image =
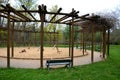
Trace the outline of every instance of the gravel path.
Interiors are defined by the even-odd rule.
[[[11,63],[10,66],[16,68],[40,68],[40,60],[29,60],[15,59],[11,59],[10,62]],[[74,58],[74,64],[73,62],[74,66],[89,64],[91,63],[91,56],[90,51],[88,51],[88,55],[82,57],[78,57]],[[100,58],[100,53],[96,52],[94,52],[94,62],[97,62],[102,60],[101,56]],[[5,58],[1,58],[0,56],[0,67],[6,67],[7,65],[7,59]],[[44,60],[43,64],[44,62],[44,68],[46,68],[45,63],[46,65],[46,60]]]

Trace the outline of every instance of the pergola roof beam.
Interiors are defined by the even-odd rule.
[[[13,13],[17,15],[26,20],[30,20],[30,19],[21,13],[18,12],[12,7],[8,4],[6,5],[8,9],[9,7],[11,12],[13,11]]]
[[[29,20],[31,21],[27,20],[29,21],[25,20],[26,21],[23,20],[19,20],[21,21],[13,21],[16,22],[41,22],[41,20]],[[45,21],[43,22],[49,23],[62,24],[67,24],[69,23],[59,22],[55,22]],[[11,20],[11,22],[12,22],[12,21]]]
[[[55,15],[51,18],[50,22],[52,22],[52,21],[57,15],[58,14],[53,14]],[[63,9],[62,8],[58,8],[60,9],[56,12],[59,13],[61,13],[59,12]]]
[[[10,19],[13,20],[18,21],[18,20],[14,18],[10,15]],[[5,18],[7,18],[7,15],[1,15],[0,13],[0,17],[1,16]],[[11,20],[11,22],[12,22],[12,21]]]
[[[0,6],[5,9],[7,8],[3,5],[0,5]]]
[[[28,13],[35,21],[36,19],[29,11]],[[27,9],[23,4],[22,7],[23,7],[26,12],[27,10]]]
[[[74,23],[77,22],[83,21],[84,20],[80,19],[85,17],[90,15],[89,14],[85,14],[87,15],[80,16],[82,18],[78,18],[77,17],[77,21],[75,18]],[[70,24],[72,20],[71,18],[70,20],[62,21],[65,23],[69,23]]]
[[[24,20],[23,18],[19,18],[19,16],[11,15],[10,13],[10,18],[17,21]],[[8,15],[8,13],[4,12],[2,13]]]
[[[75,10],[73,11],[70,13],[69,12],[69,15],[65,15],[65,16],[62,17],[56,21],[54,22],[61,22],[61,21],[66,19],[70,17],[70,15],[69,17],[70,14],[74,15],[73,14],[75,15],[79,12],[76,12]]]
[[[42,21],[45,22],[46,20],[45,20],[45,14],[46,14],[47,10],[46,10],[46,6],[45,6],[42,4],[41,6],[40,5],[38,6],[39,10],[38,10],[38,13],[39,13],[40,19],[42,23]],[[44,16],[43,16],[44,13]],[[44,18],[43,18],[44,17]]]
[[[5,12],[8,12],[7,6],[6,8],[4,5],[0,5],[3,9],[4,8],[2,12],[4,14],[9,15]],[[6,18],[7,18],[7,16],[3,16]],[[11,15],[10,14],[10,16],[11,16]],[[14,18],[14,20],[15,20],[15,19]]]

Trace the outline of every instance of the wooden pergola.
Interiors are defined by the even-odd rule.
[[[96,19],[90,17],[86,17],[90,15],[88,14],[81,16],[78,15],[79,11],[77,11],[73,9],[72,10],[70,13],[61,13],[62,8],[59,8],[57,12],[49,12],[47,11],[47,7],[44,5],[43,4],[38,6],[38,10],[29,10],[23,5],[22,4],[23,10],[17,10],[14,8],[10,6],[10,4],[5,5],[7,6],[1,5],[0,14],[0,16],[6,18],[7,20],[7,27],[0,27],[1,30],[7,30],[7,35],[8,33],[7,40],[7,66],[9,69],[10,65],[10,47],[12,47],[11,54],[14,55],[14,31],[21,31],[19,30],[14,29],[15,22],[39,22],[41,24],[40,27],[40,32],[39,30],[40,36],[40,46],[41,44],[40,49],[41,47],[40,54],[40,67],[43,68],[43,53],[44,55],[43,50],[44,45],[43,43],[44,39],[43,41],[44,33],[44,23],[50,23],[59,24],[63,24],[70,25],[69,43],[69,54],[71,54],[71,58],[72,64],[71,66],[73,66],[74,56],[73,58],[74,46],[74,25],[78,22],[87,21],[85,20],[90,21],[96,21]],[[106,29],[103,28],[103,38],[104,36],[103,45],[103,55],[104,53],[103,57],[105,58],[106,40]],[[93,62],[93,58],[94,44],[94,37],[92,39],[91,59],[92,63]],[[46,15],[53,15],[53,16],[50,20],[46,20]],[[58,19],[59,20],[54,21],[54,17],[61,15],[63,16]],[[39,14],[39,19],[38,19],[33,16],[33,12],[35,14]],[[92,27],[92,36],[94,36],[94,30],[95,28]],[[23,14],[25,13],[29,14],[29,18],[27,15]],[[10,31],[12,32],[12,36],[10,36]],[[109,44],[108,46],[108,55],[109,53]],[[10,28],[10,23],[12,23],[12,25]],[[109,40],[109,33],[108,35],[108,42]],[[11,37],[12,39],[9,38]],[[31,32],[30,30],[29,32]],[[10,44],[11,42],[11,46]],[[108,30],[109,32],[109,29]]]
[[[83,51],[83,55],[84,53],[85,46],[84,37],[85,33],[87,33],[91,34],[91,39],[92,37],[91,44],[91,62],[94,62],[94,53],[95,45],[94,47],[95,41],[95,33],[97,32],[101,32],[102,34],[102,45],[101,43],[102,47],[102,58],[105,59],[106,55],[108,58],[109,54],[109,50],[110,36],[110,28],[113,26],[108,22],[109,23],[105,22],[105,19],[100,17],[101,16],[93,15],[91,16],[90,16],[84,19],[86,20],[78,22],[77,22],[74,24],[82,27],[82,30],[76,31],[78,32],[82,32],[82,37],[83,41],[82,39]],[[107,56],[106,54],[107,51]],[[106,32],[107,30],[107,34]],[[106,43],[107,41],[107,45]]]

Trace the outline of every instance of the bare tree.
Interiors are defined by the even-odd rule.
[[[110,39],[111,43],[116,44],[120,44],[120,36],[119,38],[120,30],[120,13],[119,15],[120,11],[120,7],[118,7],[114,10],[116,11],[112,11],[108,13],[103,13],[99,15],[101,15],[105,18],[106,18],[107,23],[106,21],[107,24],[110,23],[108,24],[112,26],[111,31]]]
[[[17,4],[20,6],[17,8],[22,9],[24,8],[22,7],[23,5],[29,10],[33,10],[37,8],[37,6],[36,1],[38,0],[18,0]],[[22,29],[23,30],[27,30],[25,29],[29,30],[32,30],[33,28],[34,26],[35,28],[35,23],[32,23],[22,22],[22,24],[20,25]],[[25,40],[29,41],[31,39],[27,37],[30,35],[25,33],[24,32],[23,38],[23,42],[27,41]],[[32,17],[27,13],[23,14],[30,18]],[[31,14],[34,15],[36,14]],[[31,27],[31,25],[32,25],[32,26]]]

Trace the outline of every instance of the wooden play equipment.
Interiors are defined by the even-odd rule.
[[[22,50],[18,53],[23,53],[27,51],[24,49]]]
[[[7,27],[0,27],[0,30],[6,30],[7,32],[7,66],[9,69],[10,65],[10,52],[14,57],[14,32],[17,31],[19,32],[23,30],[18,30],[14,28],[15,21],[16,22],[39,22],[41,24],[40,27],[40,31],[35,31],[33,32],[35,33],[39,33],[40,38],[39,43],[40,41],[40,67],[43,68],[43,51],[44,43],[43,45],[44,39],[44,33],[45,33],[43,29],[44,27],[44,23],[64,24],[69,25],[69,32],[70,30],[69,39],[69,51],[71,63],[71,66],[73,66],[74,56],[73,58],[74,50],[74,25],[78,25],[82,27],[83,39],[82,41],[84,41],[84,36],[85,32],[87,31],[91,32],[92,37],[91,44],[91,62],[94,62],[93,58],[94,56],[94,35],[95,31],[101,31],[103,35],[103,47],[102,45],[103,51],[103,58],[105,58],[106,48],[106,42],[108,39],[108,46],[107,51],[108,51],[107,55],[109,55],[109,37],[110,33],[109,29],[112,27],[106,26],[101,25],[102,24],[104,23],[99,22],[100,18],[99,16],[93,16],[95,15],[89,16],[89,14],[88,14],[81,16],[78,15],[79,11],[77,11],[73,9],[72,10],[70,13],[61,13],[62,8],[59,8],[57,12],[51,12],[47,11],[47,6],[43,5],[43,4],[38,6],[38,10],[28,10],[23,4],[23,10],[17,10],[14,8],[9,4],[5,5],[7,6],[1,5],[0,8],[0,17],[3,17],[7,19]],[[39,14],[40,19],[36,19],[32,14],[32,13]],[[52,13],[53,17],[49,20],[46,20],[46,15],[51,15]],[[55,21],[53,21],[54,17],[61,15],[62,15],[62,17]],[[106,41],[106,30],[108,30],[108,38]],[[30,18],[23,14],[24,13],[28,13],[31,18]],[[32,33],[33,31],[30,31],[24,30],[26,32]],[[83,55],[84,53],[84,42],[83,43]],[[101,27],[96,25],[99,25],[100,23],[101,26]],[[89,27],[89,21],[91,25]],[[10,51],[10,46],[12,50]],[[12,23],[12,26],[9,25]],[[10,36],[10,32],[12,32],[11,34]],[[11,42],[11,46],[10,44]],[[85,25],[86,24],[88,25]]]

